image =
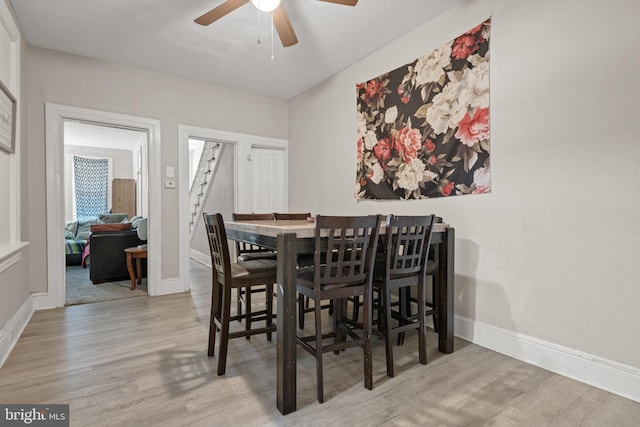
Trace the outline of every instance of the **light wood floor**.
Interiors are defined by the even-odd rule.
[[[192,293],[156,297],[143,297],[36,312],[6,363],[0,370],[0,403],[70,403],[71,425],[174,426],[262,426],[266,425],[307,426],[368,426],[383,425],[408,426],[640,426],[640,404],[518,361],[461,340],[455,342],[456,351],[448,356],[437,352],[435,335],[429,334],[429,363],[425,366],[417,364],[416,335],[408,336],[404,347],[396,347],[396,378],[386,378],[383,342],[376,339],[374,349],[374,389],[368,392],[363,385],[361,352],[353,348],[337,356],[327,353],[325,365],[325,403],[320,406],[315,399],[315,360],[303,350],[298,350],[298,411],[284,417],[275,407],[275,341],[269,342],[262,336],[231,341],[226,376],[216,376],[216,359],[206,356],[210,297],[210,270],[192,263]]]

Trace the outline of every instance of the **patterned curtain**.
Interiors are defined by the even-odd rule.
[[[108,213],[108,159],[99,159],[74,156],[74,176],[77,220],[80,221],[95,219],[101,214]]]

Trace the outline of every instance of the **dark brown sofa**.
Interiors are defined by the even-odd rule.
[[[91,281],[96,284],[108,281],[113,281],[129,279],[129,275],[126,263],[126,255],[124,251],[126,248],[133,247],[146,243],[146,241],[140,240],[136,230],[130,230],[131,224],[101,224],[104,226],[119,226],[124,229],[128,225],[128,229],[123,230],[109,231],[120,227],[101,227],[93,226],[89,241],[90,253],[90,260],[89,264]],[[142,275],[146,278],[146,263],[143,262],[142,269]]]

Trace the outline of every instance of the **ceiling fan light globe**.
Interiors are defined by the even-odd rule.
[[[270,12],[274,10],[279,6],[281,1],[279,0],[251,0],[252,4],[258,9],[263,12]]]

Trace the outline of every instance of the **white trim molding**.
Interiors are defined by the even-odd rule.
[[[525,362],[610,392],[635,401],[640,402],[640,368],[627,365],[611,360],[539,339],[510,331],[455,315],[455,335],[470,342]]]
[[[21,242],[21,186],[20,171],[22,144],[21,125],[22,119],[20,106],[23,101],[21,94],[21,71],[22,53],[21,46],[22,36],[10,9],[5,2],[0,2],[0,27],[8,37],[7,43],[2,46],[3,69],[9,73],[1,75],[3,82],[17,100],[18,106],[15,119],[15,152],[11,154],[1,151],[0,155],[8,157],[8,181],[1,183],[9,188],[9,199],[2,202],[8,203],[8,222],[0,224],[1,228],[8,227],[8,241],[0,243],[0,257],[10,253],[2,263],[0,271],[8,268],[21,258],[21,250],[27,245]],[[19,253],[12,253],[15,249]]]
[[[63,307],[65,302],[65,268],[64,251],[60,250],[64,245],[63,227],[64,221],[64,197],[59,196],[64,193],[63,180],[64,120],[74,120],[101,125],[108,125],[139,130],[147,132],[148,154],[149,211],[148,222],[149,241],[148,246],[149,255],[148,262],[148,292],[150,296],[159,295],[165,293],[161,286],[161,228],[162,223],[161,212],[161,176],[160,172],[161,154],[160,120],[55,104],[45,103],[46,162],[47,252],[47,271],[49,301],[56,307]]]
[[[10,267],[16,263],[21,259],[22,249],[27,246],[30,242],[19,242],[0,248],[0,273]]]
[[[195,249],[191,248],[190,251],[190,257],[196,261],[197,262],[209,268],[212,268],[211,257],[209,254],[206,254],[199,251]]]
[[[178,170],[179,176],[178,180],[179,200],[179,241],[178,252],[180,257],[179,261],[180,277],[185,287],[185,291],[190,289],[190,274],[189,259],[194,253],[190,249],[189,214],[189,178],[188,174],[189,142],[191,138],[211,140],[232,145],[235,151],[234,180],[235,185],[234,206],[234,211],[251,211],[246,208],[246,195],[243,199],[239,196],[249,194],[246,188],[251,188],[240,159],[244,159],[249,154],[252,147],[278,148],[284,150],[284,205],[288,208],[288,140],[239,133],[179,124],[178,129]],[[197,255],[196,261],[203,263],[201,257]],[[211,265],[209,259],[208,264],[204,260],[205,265]]]
[[[4,326],[0,331],[0,368],[2,367],[12,351],[25,328],[29,322],[35,310],[33,297],[29,295],[10,319],[6,322]]]

